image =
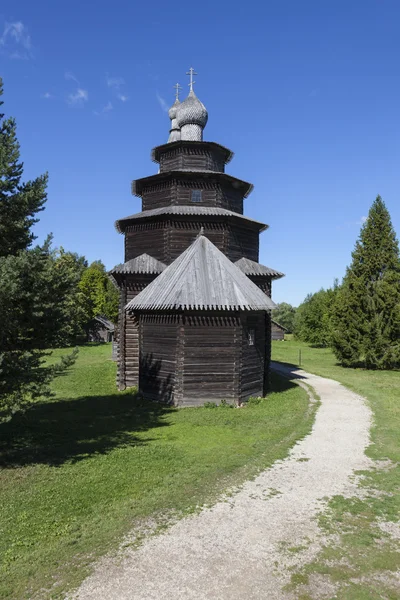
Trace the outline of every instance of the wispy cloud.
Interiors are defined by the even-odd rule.
[[[164,98],[163,99],[157,91],[156,96],[160,106],[163,111],[168,112],[169,108]]]
[[[94,111],[94,113],[96,116],[100,116],[105,114],[113,110],[113,106],[110,100],[100,111]]]
[[[3,32],[0,38],[0,46],[8,55],[11,59],[28,59],[32,57],[32,44],[31,37],[25,25],[20,21],[16,21],[14,22],[5,22]]]
[[[337,229],[354,228],[354,226],[358,226],[363,225],[367,222],[368,218],[367,216],[361,216],[358,220],[354,221],[347,221],[341,224],[342,225],[337,225]]]
[[[106,77],[106,85],[111,89],[119,100],[125,103],[129,98],[123,91],[122,89],[125,84],[125,80],[121,77],[112,77],[107,74]]]
[[[121,86],[125,85],[125,80],[121,77],[111,77],[107,75],[106,78],[106,82],[108,87],[113,88],[118,90],[122,87]]]
[[[75,82],[79,87],[80,83],[79,81],[73,73],[69,71],[66,71],[64,75],[65,79],[68,80]]]
[[[75,93],[72,93],[68,95],[67,101],[69,105],[74,106],[81,106],[86,102],[88,101],[88,91],[80,88],[78,88]]]
[[[50,99],[54,97],[53,94],[49,93],[50,92],[46,92],[40,96],[45,99]]]

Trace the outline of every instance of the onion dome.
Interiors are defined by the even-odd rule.
[[[177,112],[180,105],[180,101],[177,97],[174,103],[169,110],[168,114],[171,121],[171,125],[170,134],[167,142],[173,142],[177,141],[181,139],[179,127],[177,123]]]
[[[187,98],[178,107],[176,116],[177,124],[181,131],[181,140],[202,141],[203,130],[207,123],[208,119],[208,114],[205,107],[195,94],[193,90],[191,90]]]

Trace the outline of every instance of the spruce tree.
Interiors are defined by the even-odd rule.
[[[13,118],[4,119],[4,114],[0,113],[0,256],[16,255],[18,251],[28,248],[35,238],[31,229],[33,224],[37,222],[37,213],[43,210],[46,197],[47,173],[31,181],[22,183],[23,165],[20,161],[20,149],[16,134],[16,124]],[[3,93],[3,83],[0,77],[0,99]],[[0,101],[0,107],[4,103]]]
[[[382,199],[378,196],[371,207],[368,217],[362,228],[352,256],[352,262],[347,271],[333,307],[333,349],[340,362],[345,366],[364,366],[370,369],[394,369],[400,367],[400,262],[398,242],[391,221],[389,213]]]
[[[22,183],[23,166],[21,162],[14,119],[4,120],[4,116],[0,115],[0,329],[0,421],[7,419],[36,400],[50,394],[50,383],[54,376],[74,361],[75,351],[56,365],[45,365],[46,352],[42,349],[60,339],[60,331],[69,319],[67,301],[70,296],[72,284],[76,287],[79,275],[75,277],[64,260],[57,264],[56,257],[51,249],[51,237],[40,247],[30,248],[35,237],[31,229],[46,200],[47,174],[27,183]],[[0,79],[0,94],[2,89]]]

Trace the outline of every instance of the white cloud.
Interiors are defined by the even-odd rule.
[[[368,217],[366,216],[361,216],[360,220],[356,221],[357,226],[358,225],[362,225],[365,224],[368,219]]]
[[[52,93],[46,92],[40,96],[43,98],[48,99],[55,97],[51,94]]]
[[[158,101],[163,111],[168,112],[169,108],[165,100],[160,96],[158,92],[157,91],[156,96]]]
[[[0,47],[5,48],[8,53],[10,58],[19,59],[28,59],[32,57],[32,45],[31,38],[24,24],[20,21],[10,23],[5,21],[3,33],[0,37]]]
[[[106,83],[108,87],[112,89],[116,96],[120,101],[125,102],[129,99],[127,95],[123,93],[121,88],[125,85],[125,80],[121,77],[110,77],[107,73],[106,79]]]
[[[64,75],[65,79],[68,80],[75,82],[79,87],[80,83],[79,81],[72,72],[68,71],[66,71]]]
[[[70,93],[67,99],[68,104],[73,105],[82,105],[86,102],[88,101],[88,91],[80,88],[78,88],[75,93]]]
[[[122,85],[125,85],[125,80],[121,77],[109,77],[107,74],[106,80],[107,86],[114,89],[119,90]]]
[[[105,114],[113,110],[113,106],[110,100],[100,111],[93,111],[96,116],[100,116]]]

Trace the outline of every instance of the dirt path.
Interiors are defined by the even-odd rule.
[[[163,534],[150,538],[136,550],[129,550],[119,559],[107,557],[100,561],[93,574],[82,585],[74,597],[80,600],[178,600],[213,600],[290,599],[293,595],[281,588],[290,581],[290,566],[299,566],[313,557],[321,547],[322,539],[315,520],[316,514],[325,507],[326,499],[336,494],[348,495],[354,493],[355,485],[352,475],[355,470],[368,468],[370,463],[363,453],[369,441],[370,413],[362,398],[351,392],[337,382],[306,373],[300,370],[292,371],[282,365],[274,364],[273,368],[281,373],[311,385],[321,398],[321,404],[311,433],[296,445],[285,460],[279,461],[253,481],[246,483],[239,492],[196,515],[181,520]]]

